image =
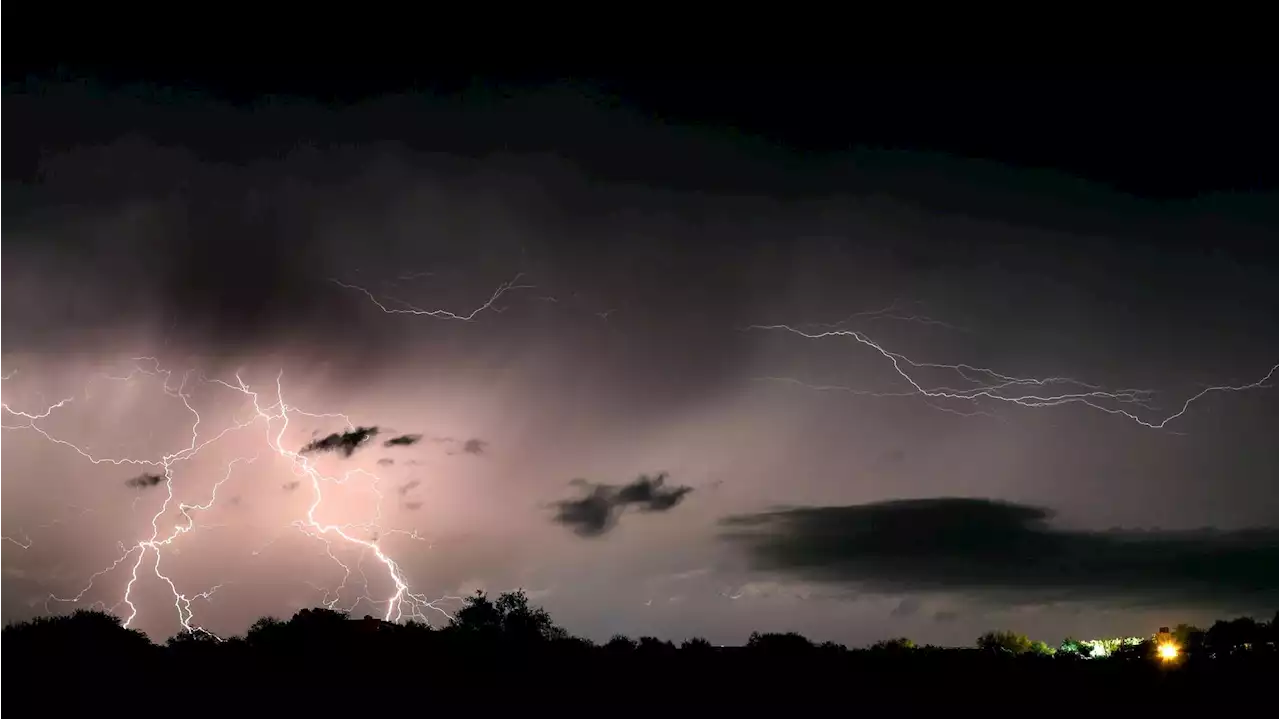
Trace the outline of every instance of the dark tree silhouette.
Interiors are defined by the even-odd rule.
[[[713,648],[712,644],[704,638],[698,637],[685,640],[680,646],[681,652],[696,652],[702,654],[709,653]]]
[[[606,642],[603,648],[608,652],[618,655],[629,655],[637,649],[637,642],[624,635],[619,634],[612,637]]]
[[[555,624],[549,615],[543,608],[531,606],[523,590],[501,594],[496,601],[490,600],[485,592],[479,591],[466,599],[462,608],[456,612],[450,625],[451,630],[485,641],[502,641],[523,644],[552,641],[566,638],[569,634]]]
[[[905,637],[901,637],[878,641],[869,648],[873,651],[891,654],[901,654],[915,649],[915,644],[909,639]]]
[[[799,634],[793,632],[783,633],[764,633],[754,632],[749,636],[747,647],[752,650],[766,654],[783,655],[803,655],[811,651],[814,647],[811,641]]]
[[[17,706],[45,706],[47,715],[100,714],[116,696],[182,708],[183,719],[207,712],[224,718],[230,705],[252,715],[265,697],[279,697],[292,712],[309,715],[343,714],[334,703],[350,696],[359,711],[380,714],[398,707],[412,687],[423,686],[434,707],[458,707],[481,713],[505,702],[521,712],[576,708],[596,713],[621,701],[666,712],[675,698],[741,711],[778,705],[828,707],[856,691],[861,707],[920,710],[931,697],[961,706],[997,696],[1013,707],[1029,706],[1069,686],[1073,705],[1148,708],[1152,697],[1166,699],[1160,715],[1208,716],[1226,697],[1247,698],[1252,708],[1270,709],[1274,693],[1267,689],[1276,674],[1276,622],[1243,618],[1218,622],[1206,631],[1180,625],[1170,634],[1186,654],[1176,662],[1159,662],[1154,640],[1118,648],[1110,658],[1090,658],[1085,644],[1065,639],[1052,661],[1047,646],[1014,632],[987,632],[972,650],[917,646],[907,638],[888,639],[857,651],[829,641],[819,645],[796,633],[753,633],[744,647],[717,647],[700,638],[680,644],[648,636],[635,641],[619,634],[600,646],[569,635],[520,590],[491,597],[480,591],[468,598],[447,626],[438,629],[416,622],[397,624],[323,608],[301,610],[287,621],[264,616],[241,637],[218,637],[201,630],[180,633],[158,646],[106,613],[84,611],[12,624],[3,631],[5,697]]]

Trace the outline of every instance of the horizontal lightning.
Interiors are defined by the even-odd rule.
[[[383,312],[389,314],[403,314],[425,316],[434,318],[464,321],[470,321],[485,310],[502,311],[495,304],[508,292],[523,289],[532,289],[534,285],[516,285],[523,275],[517,274],[513,279],[500,285],[486,302],[465,314],[459,314],[446,310],[421,308],[399,299],[387,297],[388,301],[396,303],[400,307],[390,307],[371,291],[361,286],[348,283],[330,277],[329,281],[340,287],[358,292],[364,295]]]
[[[1219,385],[1206,387],[1185,400],[1177,411],[1157,419],[1145,419],[1136,413],[1136,408],[1156,413],[1152,400],[1153,390],[1130,389],[1108,390],[1100,386],[1065,377],[1029,378],[1006,375],[992,369],[964,364],[947,364],[917,361],[888,349],[857,330],[835,329],[813,332],[783,324],[750,326],[752,330],[781,331],[812,340],[831,338],[849,338],[873,350],[887,360],[897,374],[909,385],[909,389],[893,392],[874,392],[832,385],[811,385],[791,378],[779,377],[757,378],[763,380],[796,384],[817,390],[846,392],[857,395],[880,397],[918,396],[927,400],[958,400],[973,403],[985,399],[1031,408],[1081,404],[1109,414],[1122,416],[1146,428],[1161,429],[1185,414],[1196,401],[1212,393],[1245,391],[1275,386],[1272,382],[1280,365],[1273,365],[1260,380],[1242,385]],[[913,371],[927,369],[949,370],[968,386],[959,387],[927,387],[913,375]],[[1055,393],[1050,388],[1070,385],[1075,391]],[[958,411],[930,403],[936,408],[951,412]]]

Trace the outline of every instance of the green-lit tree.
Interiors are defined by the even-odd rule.
[[[915,644],[911,639],[904,637],[899,637],[877,641],[870,648],[871,651],[891,654],[900,654],[908,652],[915,648]]]
[[[1041,656],[1054,656],[1055,650],[1044,642],[1039,640],[1036,640],[1031,642],[1028,653]]]
[[[1010,631],[997,630],[985,633],[978,638],[976,643],[978,648],[992,652],[1019,655],[1032,651],[1033,643],[1027,636]]]
[[[1060,644],[1055,656],[1065,659],[1071,659],[1090,658],[1092,655],[1092,646],[1071,637],[1066,637]]]

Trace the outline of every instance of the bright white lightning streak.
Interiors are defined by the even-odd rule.
[[[189,446],[154,460],[98,457],[75,443],[54,436],[36,424],[75,400],[74,396],[62,399],[38,413],[19,411],[0,400],[0,411],[25,421],[20,424],[0,424],[1,429],[30,429],[56,444],[67,447],[94,464],[149,466],[162,469],[167,496],[160,509],[151,518],[151,535],[129,547],[120,544],[121,553],[113,563],[90,576],[83,588],[72,597],[50,596],[48,601],[79,603],[99,579],[134,558],[123,596],[108,612],[127,605],[129,613],[122,623],[127,629],[139,614],[131,598],[144,560],[153,555],[152,572],[171,589],[179,621],[185,631],[214,634],[193,622],[192,602],[199,599],[209,600],[226,582],[190,596],[179,591],[172,579],[161,570],[162,550],[196,527],[192,511],[207,511],[216,504],[218,488],[228,481],[237,462],[251,463],[258,457],[233,459],[203,505],[178,503],[177,508],[184,521],[164,535],[159,520],[174,503],[174,466],[193,457],[228,434],[264,421],[268,447],[290,462],[294,475],[309,479],[315,496],[304,517],[293,522],[292,527],[324,543],[326,552],[344,571],[343,581],[330,600],[327,590],[324,605],[333,609],[352,572],[335,554],[329,536],[363,549],[357,570],[364,576],[363,558],[370,553],[382,564],[395,589],[390,596],[379,602],[366,594],[356,600],[385,605],[384,621],[427,620],[426,610],[431,609],[448,618],[450,614],[436,604],[460,598],[448,596],[433,600],[412,591],[398,564],[379,546],[379,535],[398,534],[425,541],[415,530],[380,529],[381,503],[380,478],[364,470],[348,471],[342,478],[324,477],[309,459],[281,444],[291,413],[314,418],[341,418],[349,429],[355,426],[345,415],[308,413],[286,404],[282,391],[283,371],[277,375],[275,402],[263,408],[258,395],[236,374],[234,383],[201,377],[202,381],[240,392],[252,401],[254,416],[246,421],[233,423],[211,438],[199,442],[200,414],[192,405],[186,388],[192,372],[186,372],[177,388],[170,387],[173,372],[161,369],[157,358],[143,357],[134,362],[150,361],[154,369],[148,370],[138,365],[125,377],[105,376],[111,380],[126,381],[138,375],[163,376],[166,395],[180,399],[194,418]],[[321,523],[315,515],[323,500],[322,482],[343,483],[358,474],[369,476],[379,500],[377,516],[371,521],[342,525]],[[401,302],[405,308],[389,308],[365,288],[331,279],[336,285],[361,292],[385,313],[421,315],[468,322],[485,310],[500,311],[494,304],[507,292],[532,286],[516,285],[520,275],[499,286],[486,302],[465,315],[445,310],[426,310]],[[33,543],[25,534],[22,540],[7,536],[1,538],[27,550]],[[363,539],[350,533],[358,529],[374,532],[372,539]],[[16,370],[0,378],[12,379]],[[278,431],[272,432],[273,423],[278,423]]]
[[[812,386],[787,378],[761,378],[796,383],[815,389],[843,391],[870,396],[919,396],[927,399],[948,399],[974,402],[983,398],[1025,407],[1046,407],[1070,404],[1082,404],[1105,413],[1122,416],[1147,428],[1162,429],[1186,413],[1194,402],[1209,394],[1217,392],[1238,392],[1274,386],[1270,383],[1280,366],[1275,364],[1259,381],[1241,385],[1219,385],[1206,387],[1184,401],[1178,411],[1156,420],[1144,419],[1128,409],[1100,404],[1107,402],[1155,411],[1150,402],[1154,391],[1130,389],[1110,390],[1069,378],[1055,377],[1038,379],[1009,376],[990,369],[963,364],[948,364],[917,362],[901,354],[890,351],[861,332],[853,330],[833,330],[809,332],[787,325],[753,325],[747,329],[783,331],[814,340],[835,337],[847,337],[877,352],[889,361],[896,373],[910,385],[911,390],[904,392],[879,392],[861,391],[839,386]],[[907,369],[943,369],[952,371],[974,386],[964,388],[924,387]],[[1084,390],[1058,394],[1038,394],[1052,385],[1073,385]]]

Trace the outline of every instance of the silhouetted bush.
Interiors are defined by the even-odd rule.
[[[469,598],[447,626],[438,629],[416,622],[396,624],[326,609],[303,609],[287,621],[266,617],[255,622],[243,637],[217,638],[201,631],[183,633],[158,646],[106,613],[83,611],[9,625],[3,631],[3,698],[20,716],[142,710],[184,717],[313,712],[465,709],[482,716],[499,707],[530,711],[611,714],[641,706],[680,715],[749,710],[776,712],[804,706],[827,710],[885,708],[907,715],[942,709],[1000,715],[1086,706],[1133,707],[1168,715],[1208,716],[1208,712],[1241,703],[1269,715],[1275,706],[1276,623],[1241,619],[1219,622],[1206,631],[1180,625],[1171,635],[1184,649],[1177,661],[1160,662],[1153,641],[1122,647],[1107,659],[1088,659],[1081,643],[1068,638],[1055,654],[1042,644],[1009,632],[988,632],[971,648],[921,647],[902,637],[854,650],[829,642],[817,645],[799,634],[753,633],[745,647],[717,647],[700,638],[679,645],[647,636],[635,641],[620,635],[599,646],[568,634],[520,591],[492,599],[480,592]]]

